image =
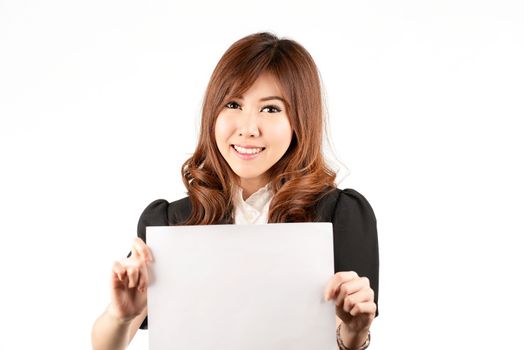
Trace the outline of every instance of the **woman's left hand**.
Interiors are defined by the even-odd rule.
[[[365,277],[359,277],[357,273],[352,271],[337,272],[327,284],[324,295],[325,300],[334,300],[336,307],[336,313],[345,325],[348,332],[355,334],[367,334],[375,316],[376,308],[374,301],[374,292],[370,286],[369,279]]]

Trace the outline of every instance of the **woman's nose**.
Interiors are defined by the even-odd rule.
[[[258,124],[258,114],[256,110],[251,111],[247,111],[241,115],[239,119],[238,132],[238,136],[257,137],[260,135],[260,132]]]

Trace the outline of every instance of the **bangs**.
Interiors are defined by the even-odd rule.
[[[224,57],[225,63],[221,70],[222,80],[222,91],[225,91],[224,100],[242,96],[254,83],[260,76],[266,73],[271,74],[278,82],[280,87],[283,87],[281,76],[277,72],[282,72],[282,58],[279,52],[278,46],[274,44],[261,43],[258,45],[252,45],[248,47],[237,47],[233,46],[229,52]]]
[[[259,77],[265,74],[271,75],[275,79],[283,98],[287,110],[289,110],[290,104],[290,98],[288,88],[286,84],[284,84],[285,78],[284,79],[276,72],[280,71],[273,64],[263,69],[246,71],[242,73],[236,72],[224,85],[224,91],[227,91],[221,104],[222,104],[232,99],[241,97],[255,82]]]

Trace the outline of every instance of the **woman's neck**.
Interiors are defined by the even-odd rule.
[[[242,196],[244,200],[245,200],[250,197],[250,196],[261,188],[265,186],[269,181],[269,179],[265,178],[257,178],[255,179],[241,179],[240,184],[241,189],[242,187]]]

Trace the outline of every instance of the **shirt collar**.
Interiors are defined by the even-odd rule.
[[[245,200],[243,198],[243,189],[238,186],[236,191],[235,202],[235,207],[243,212],[247,209],[253,209],[260,213],[267,207],[273,196],[273,193],[271,189],[271,183],[269,183],[259,189]]]

